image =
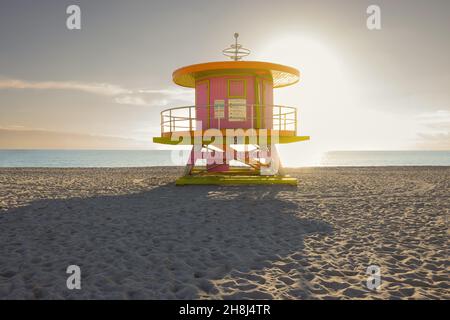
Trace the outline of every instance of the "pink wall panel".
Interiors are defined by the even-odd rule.
[[[211,83],[210,103],[212,111],[211,112],[211,117],[210,119],[211,127],[218,128],[218,121],[215,117],[214,110],[214,100],[225,100],[225,117],[227,117],[227,108],[226,106],[228,102],[227,99],[227,79],[224,77],[216,77],[210,79]],[[221,118],[220,123],[220,128],[226,128],[225,125],[226,120]]]
[[[196,87],[196,91],[195,97],[196,101],[195,106],[196,104],[196,117],[197,121],[202,121],[202,129],[206,129],[207,127],[207,117],[208,119],[207,110],[208,110],[207,106],[209,103],[208,99],[209,91],[209,81],[201,81],[197,83]]]
[[[207,123],[208,115],[206,106],[210,104],[210,128],[219,128],[218,119],[215,118],[214,109],[214,104],[215,100],[224,100],[225,104],[225,118],[220,119],[220,129],[233,128],[252,128],[252,113],[256,119],[256,114],[252,109],[252,105],[256,103],[255,94],[255,76],[231,75],[233,76],[213,76],[204,80],[199,81],[196,87],[196,96],[197,118],[203,121],[203,129],[207,129]],[[228,85],[228,80],[238,80],[245,80],[246,89],[247,117],[246,121],[228,121],[228,102],[229,98]],[[265,104],[269,105],[273,104],[273,90],[271,82],[264,81],[264,94]],[[241,83],[231,81],[231,96],[242,94],[244,91]],[[272,108],[268,107],[265,111],[265,117],[270,118],[268,123],[271,127]],[[253,127],[257,127],[255,120]],[[209,102],[208,99],[208,90],[209,92]],[[208,81],[209,83],[209,91],[208,88]]]
[[[245,80],[243,79],[230,79],[228,80],[229,84],[229,95],[235,97],[241,97],[245,96],[246,92],[245,85]]]
[[[227,128],[251,128],[251,117],[252,111],[251,105],[254,104],[254,76],[238,76],[227,76],[215,77],[210,79],[211,83],[211,93],[210,97],[211,105],[213,106],[215,100],[225,100],[225,118],[220,120],[220,128],[224,129]],[[228,93],[228,80],[237,80],[235,79],[245,80],[246,87],[247,119],[246,121],[228,121],[228,102],[229,98]],[[214,118],[214,114],[212,112],[211,117],[211,126],[218,127],[218,120]],[[234,89],[230,90],[231,95],[233,96],[239,88],[235,85]]]
[[[263,81],[263,85],[264,91],[263,89],[264,96],[265,114],[265,128],[270,129],[272,129],[273,123],[273,93],[273,85],[271,82],[267,81]]]

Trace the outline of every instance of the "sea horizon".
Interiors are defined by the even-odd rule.
[[[139,167],[176,166],[184,166],[188,156],[189,150],[159,150],[81,149],[0,149],[0,167],[5,168],[90,168]],[[290,168],[313,167],[334,167],[409,166],[450,166],[450,150],[361,150],[357,151],[347,150],[325,151],[317,162],[305,161],[301,158],[288,159],[283,165]]]

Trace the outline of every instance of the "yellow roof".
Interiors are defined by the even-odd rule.
[[[254,73],[259,73],[263,75],[271,75],[274,88],[285,87],[297,83],[299,80],[300,74],[297,69],[287,66],[268,62],[250,61],[223,61],[219,62],[212,62],[192,65],[180,68],[173,72],[173,81],[180,86],[194,88],[196,79],[215,72],[222,73],[226,71],[238,71],[243,72],[248,71]]]

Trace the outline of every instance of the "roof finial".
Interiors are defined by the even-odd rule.
[[[241,60],[244,57],[249,55],[250,54],[250,50],[245,48],[243,48],[241,44],[238,44],[238,39],[239,35],[238,33],[234,33],[235,43],[231,45],[232,46],[223,50],[223,54],[228,57],[235,61]]]

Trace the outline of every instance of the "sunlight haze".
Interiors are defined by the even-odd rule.
[[[332,150],[450,150],[450,76],[448,32],[450,28],[448,16],[450,6],[448,1],[377,1],[382,13],[382,30],[369,31],[366,26],[368,1],[330,1],[319,3],[308,1],[277,1],[277,11],[265,5],[254,15],[253,6],[257,1],[234,1],[222,2],[182,1],[95,1],[81,3],[82,30],[67,30],[65,9],[72,1],[45,1],[35,2],[19,0],[0,3],[0,148],[161,149],[150,140],[159,134],[159,113],[166,108],[194,104],[194,91],[172,84],[171,73],[179,67],[202,62],[226,60],[220,52],[232,43],[234,31],[240,33],[240,42],[253,52],[245,59],[279,63],[299,68],[301,75],[300,82],[294,86],[275,90],[275,104],[299,107],[299,133],[312,136],[310,141],[281,147],[281,153],[299,157],[307,154],[308,161],[315,162],[322,152]],[[20,14],[24,19],[13,19]],[[68,137],[62,143],[61,136]]]

